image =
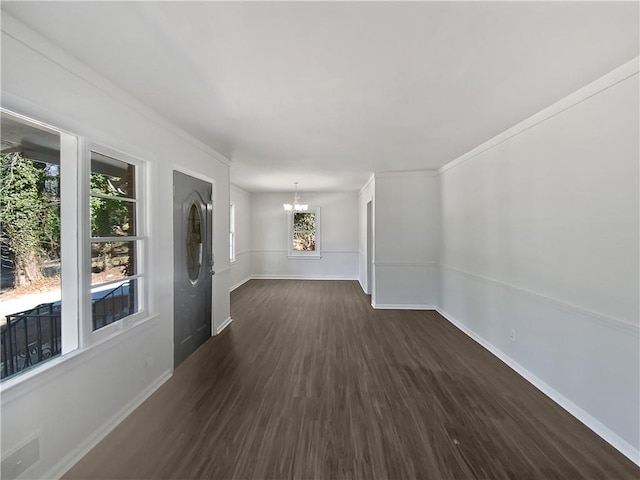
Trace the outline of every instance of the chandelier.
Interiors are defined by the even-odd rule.
[[[283,204],[284,210],[287,212],[302,212],[308,210],[308,204],[300,204],[300,198],[297,191],[298,182],[294,182],[295,187],[295,191],[293,199],[293,204]]]

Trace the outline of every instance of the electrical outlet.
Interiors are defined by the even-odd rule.
[[[145,358],[145,363],[147,367],[152,367],[154,364],[154,360],[152,356],[151,355],[147,355],[146,360]]]
[[[516,333],[514,329],[511,329],[510,332],[510,339],[511,341],[515,341],[516,337]]]

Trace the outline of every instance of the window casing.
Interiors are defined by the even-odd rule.
[[[287,214],[287,231],[288,257],[292,259],[304,258],[309,259],[321,259],[321,222],[320,207],[310,207],[306,212],[292,212]]]

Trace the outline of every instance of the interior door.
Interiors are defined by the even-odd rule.
[[[177,366],[211,336],[212,310],[212,278],[213,272],[212,237],[212,206],[211,202],[212,190],[211,184],[179,172],[174,171],[174,340],[174,368]]]

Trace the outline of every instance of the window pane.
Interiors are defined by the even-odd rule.
[[[305,213],[294,213],[293,238],[293,251],[315,251],[315,237],[316,229],[315,214],[313,213],[303,212]]]
[[[136,204],[131,202],[118,200],[95,197],[91,197],[90,202],[91,226],[91,237],[136,236],[135,225],[135,212]]]
[[[135,256],[136,250],[136,241],[127,241],[125,242],[95,242],[91,244],[91,281],[92,285],[123,279],[137,274]]]
[[[24,120],[2,113],[1,138],[3,152],[0,156],[0,213],[2,240],[0,247],[0,290],[2,297],[0,304],[0,329],[1,335],[0,378],[4,379],[61,354],[61,268],[60,253],[61,243],[60,220],[60,140],[58,134],[40,128]]]
[[[108,325],[137,312],[139,308],[137,298],[138,279],[131,279],[121,283],[112,284],[92,289],[91,295],[93,331],[97,330]]]
[[[119,197],[135,198],[135,166],[91,151],[91,193]]]
[[[201,218],[199,208],[195,203],[190,208],[187,226],[187,257],[186,255],[188,276],[192,282],[196,282],[199,278],[203,256],[203,241],[201,227]]]

